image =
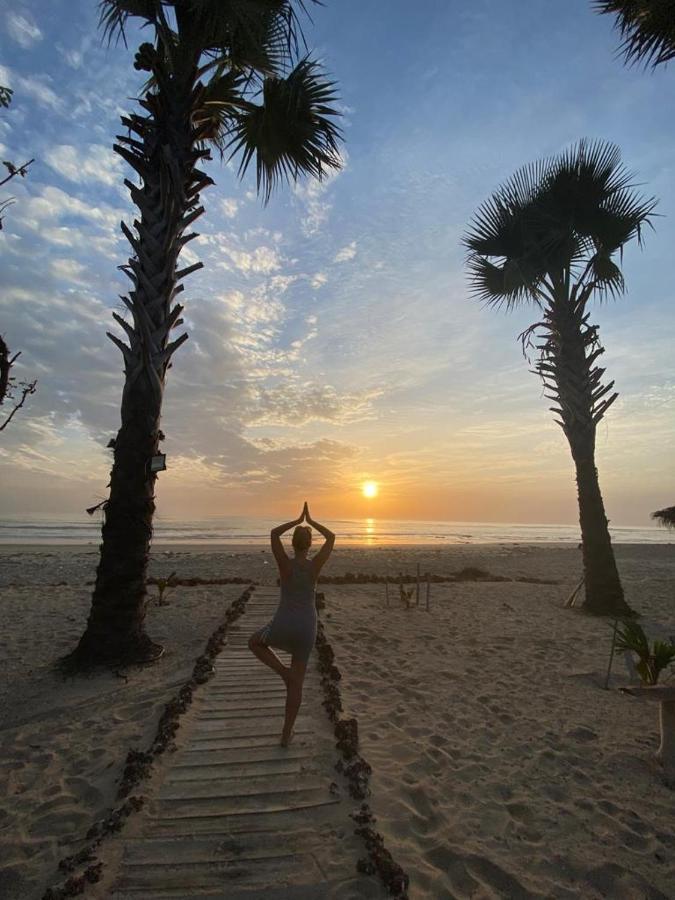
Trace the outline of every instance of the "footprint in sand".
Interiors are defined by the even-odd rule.
[[[533,816],[531,808],[527,804],[520,802],[512,802],[505,804],[505,808],[510,816],[519,822],[528,825],[532,824],[533,820]]]
[[[28,834],[32,836],[47,837],[56,833],[63,833],[69,835],[68,840],[71,840],[74,833],[87,829],[91,823],[90,816],[84,812],[78,812],[71,809],[51,812],[32,822],[28,829]]]

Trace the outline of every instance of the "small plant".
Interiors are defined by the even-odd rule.
[[[174,579],[177,573],[173,572],[166,578],[157,578],[155,582],[158,589],[158,596],[157,601],[159,606],[168,605],[164,600],[165,595],[168,591],[176,586]]]
[[[616,650],[634,652],[639,658],[636,669],[644,685],[656,685],[663,670],[668,668],[675,659],[675,643],[654,640],[652,648],[641,626],[634,622],[624,621],[622,627],[616,631]]]
[[[412,587],[409,589],[404,588],[403,584],[400,584],[399,587],[400,593],[400,597],[401,601],[405,604],[406,608],[410,608],[412,604],[411,602],[415,587]]]

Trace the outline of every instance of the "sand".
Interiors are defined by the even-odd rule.
[[[580,574],[579,552],[570,546],[482,546],[337,550],[326,573],[414,571],[417,561],[423,571],[445,574],[473,565],[510,578],[547,578],[559,583],[548,585],[514,582],[433,585],[430,611],[385,605],[382,585],[326,585],[326,627],[341,669],[344,711],[359,718],[363,756],[374,766],[371,804],[391,851],[412,877],[412,898],[476,897],[671,897],[675,895],[675,793],[664,785],[651,756],[658,743],[656,708],[618,693],[616,687],[629,682],[622,658],[618,658],[610,692],[602,689],[611,632],[608,621],[561,608]],[[75,644],[86,617],[97,555],[95,548],[20,547],[0,547],[0,897],[38,898],[56,878],[55,863],[76,846],[91,824],[111,807],[127,749],[147,746],[163,705],[184,680],[228,603],[242,592],[239,586],[175,588],[166,607],[149,607],[148,629],[168,650],[156,666],[65,682],[53,673],[52,663]],[[674,633],[673,600],[675,553],[672,546],[618,546],[617,555],[629,602],[644,615],[644,627],[664,635]],[[208,578],[239,575],[272,584],[275,576],[271,554],[258,548],[196,548],[156,547],[150,573]]]

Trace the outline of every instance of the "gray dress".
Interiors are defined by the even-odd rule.
[[[317,617],[315,602],[315,579],[311,561],[306,559],[290,558],[290,573],[288,578],[281,580],[280,602],[272,621],[258,631],[261,640],[265,645],[291,653],[293,657],[306,664],[313,649],[316,637]]]

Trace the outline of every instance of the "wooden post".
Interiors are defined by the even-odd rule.
[[[607,690],[609,686],[609,682],[613,660],[616,639],[616,635],[618,623],[618,619],[614,621],[612,638],[609,661],[605,681],[604,688]]]
[[[430,574],[426,572],[426,611],[429,612],[430,610]]]
[[[385,602],[386,608],[389,608],[389,579],[388,575],[389,574],[385,575]]]
[[[420,600],[420,565],[418,561],[416,568],[416,606],[419,606]]]

